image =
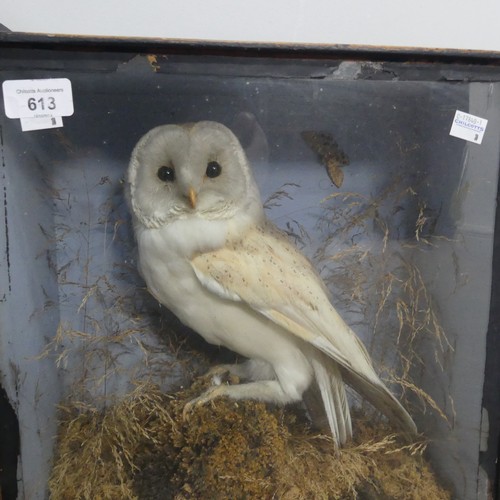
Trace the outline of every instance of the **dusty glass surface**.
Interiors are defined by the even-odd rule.
[[[72,81],[75,114],[64,119],[64,128],[23,133],[18,122],[1,114],[3,212],[1,233],[0,374],[24,429],[21,460],[25,498],[40,498],[38,485],[47,473],[52,441],[38,434],[42,428],[55,432],[55,404],[70,393],[95,405],[131,390],[135,381],[152,377],[166,392],[186,382],[188,373],[204,364],[196,358],[189,368],[179,362],[168,335],[183,328],[149,296],[136,270],[135,247],[123,191],[123,180],[132,148],[139,138],[155,125],[206,120],[221,121],[235,132],[250,158],[269,218],[286,231],[312,260],[331,290],[334,305],[367,345],[384,378],[406,397],[419,428],[432,442],[429,447],[434,466],[461,499],[480,497],[486,487],[485,473],[480,466],[480,452],[491,453],[486,412],[482,411],[492,277],[492,265],[499,158],[500,100],[499,76],[472,78],[475,68],[440,64],[414,65],[352,61],[174,55],[154,56],[92,52],[58,53],[21,49],[3,49],[1,80],[64,77]],[[448,135],[456,109],[490,120],[481,146]],[[438,410],[409,386],[408,381],[431,397]],[[328,154],[340,154],[346,161],[332,167]]]

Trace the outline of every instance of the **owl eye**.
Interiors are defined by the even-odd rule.
[[[222,168],[220,164],[216,161],[209,161],[207,165],[206,172],[206,176],[210,178],[214,178],[219,176],[221,174]]]
[[[175,169],[171,166],[162,166],[158,169],[157,174],[158,178],[162,181],[167,182],[171,182],[175,180]]]

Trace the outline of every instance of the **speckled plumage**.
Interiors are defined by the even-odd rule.
[[[333,437],[340,445],[352,436],[350,413],[345,392],[344,380],[407,432],[415,433],[413,420],[377,376],[364,346],[331,305],[326,288],[310,263],[264,215],[258,191],[246,158],[235,136],[223,125],[213,122],[179,125],[168,125],[154,129],[141,139],[133,152],[128,173],[129,197],[139,251],[140,269],[151,293],[189,326],[211,343],[227,347],[248,358],[246,363],[222,366],[244,380],[240,385],[216,385],[186,406],[186,414],[195,405],[204,403],[218,396],[226,396],[236,399],[251,398],[283,404],[301,400],[305,390],[315,381],[320,391]]]

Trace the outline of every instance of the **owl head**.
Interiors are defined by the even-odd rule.
[[[154,128],[141,138],[133,151],[128,171],[128,195],[133,214],[145,227],[158,227],[180,218],[196,217],[207,219],[229,219],[239,211],[256,212],[262,211],[259,193],[251,172],[246,156],[237,138],[228,128],[217,122],[203,121],[192,124],[165,125]]]

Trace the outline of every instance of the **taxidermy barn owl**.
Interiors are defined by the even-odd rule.
[[[216,122],[203,121],[192,124],[160,126],[149,131],[138,143],[133,151],[128,172],[129,203],[131,207],[139,253],[139,268],[152,295],[210,343],[224,346],[248,358],[247,362],[219,367],[239,377],[242,382],[236,385],[215,385],[185,406],[186,415],[196,406],[221,396],[236,399],[251,399],[280,404],[300,401],[311,384],[317,384],[335,443],[341,445],[352,436],[352,425],[344,381],[404,431],[412,434],[417,431],[413,420],[376,374],[364,345],[342,319],[330,302],[326,288],[311,264],[265,216],[257,187],[244,152],[237,139],[229,129]]]

